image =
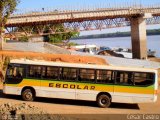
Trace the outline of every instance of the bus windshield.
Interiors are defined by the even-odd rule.
[[[9,84],[15,84],[20,83],[23,79],[23,68],[19,66],[9,65],[8,66],[6,73],[6,78],[5,82]]]

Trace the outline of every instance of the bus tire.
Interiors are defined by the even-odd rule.
[[[99,95],[97,98],[97,103],[99,107],[104,108],[108,108],[111,104],[111,99],[108,95],[102,94],[103,95]]]
[[[30,89],[24,89],[22,92],[22,99],[26,101],[33,101],[35,97],[34,92]]]

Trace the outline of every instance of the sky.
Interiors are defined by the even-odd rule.
[[[82,9],[91,8],[89,9],[96,8],[119,7],[135,5],[139,5],[141,4],[143,6],[160,6],[160,0],[20,0],[20,2],[18,6],[17,7],[17,13],[22,13],[30,11],[41,11],[43,7],[45,11],[55,10],[63,10],[74,9],[72,10]],[[101,30],[92,31],[82,32],[81,31],[81,35],[94,34],[108,33],[113,32],[126,31],[130,31],[130,27],[127,27],[123,28],[112,28],[99,31]],[[154,25],[146,27],[149,29],[160,28],[160,25]]]
[[[141,3],[143,5],[155,5],[160,4],[160,0],[19,0],[21,1],[19,5],[18,6],[19,9],[30,9],[34,8],[32,9],[43,8],[50,8],[71,7],[74,9],[76,9],[80,7],[81,7],[81,8],[90,6],[91,7],[97,7],[102,6],[100,7],[111,6],[109,7],[116,6],[122,6],[134,4],[139,4]]]

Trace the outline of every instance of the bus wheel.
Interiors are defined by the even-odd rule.
[[[111,98],[107,95],[101,94],[103,95],[99,95],[97,99],[97,103],[99,107],[106,108],[110,106],[111,104]]]
[[[22,99],[26,101],[33,101],[34,99],[34,92],[30,89],[26,89],[22,91]]]

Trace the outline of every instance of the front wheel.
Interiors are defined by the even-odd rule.
[[[30,89],[25,89],[22,93],[22,99],[26,101],[33,101],[35,97],[34,92]]]
[[[106,108],[110,106],[111,104],[111,98],[107,95],[103,95],[105,94],[98,96],[97,101],[98,106],[104,108]]]

